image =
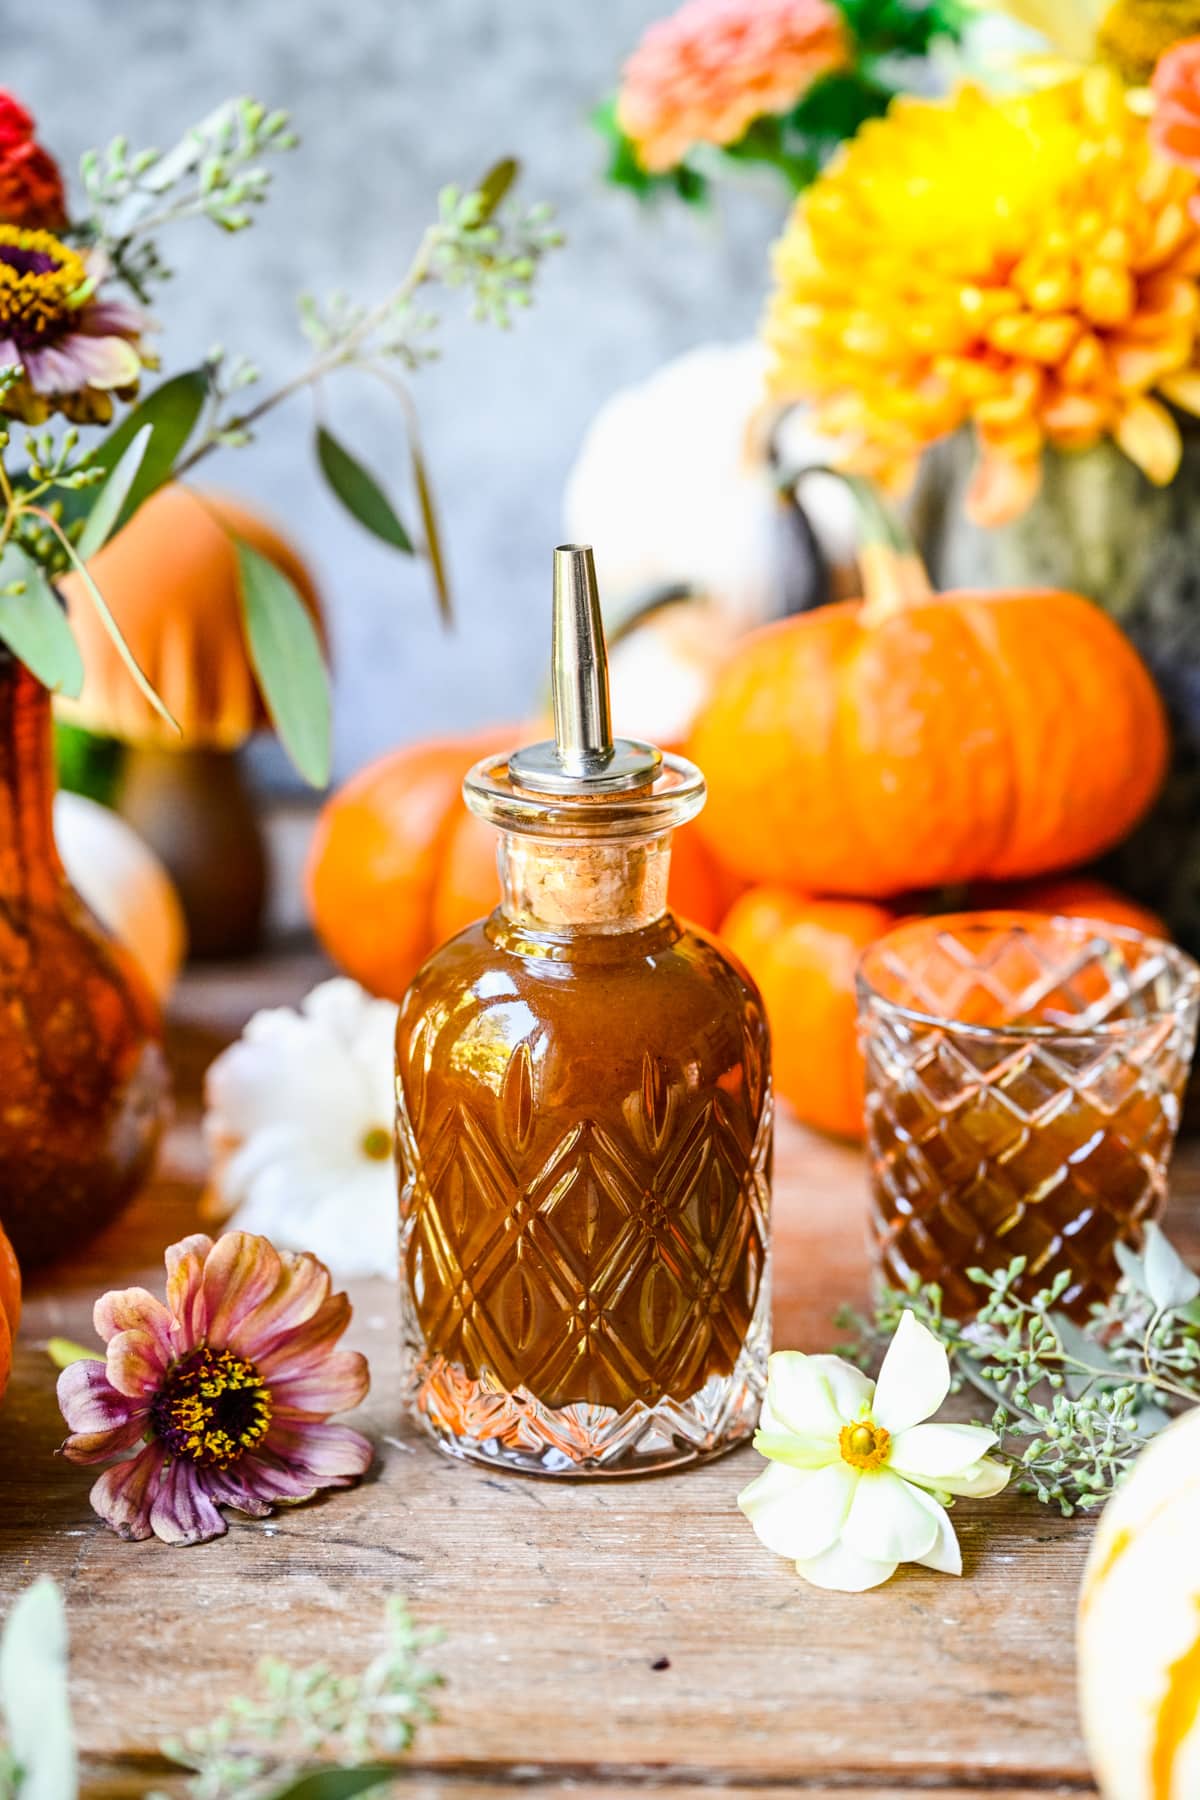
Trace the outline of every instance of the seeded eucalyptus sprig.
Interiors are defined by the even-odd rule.
[[[438,1634],[416,1629],[402,1599],[394,1596],[386,1602],[386,1640],[380,1652],[360,1671],[340,1673],[325,1663],[299,1667],[272,1655],[261,1662],[255,1692],[233,1698],[215,1719],[161,1746],[163,1754],[185,1774],[186,1800],[346,1800],[395,1780],[399,1771],[390,1759],[409,1750],[418,1727],[436,1717],[430,1696],[442,1679],[424,1660]],[[77,1800],[80,1771],[69,1697],[66,1617],[61,1587],[42,1575],[12,1604],[0,1635],[0,1800],[24,1800],[25,1795]],[[153,1792],[145,1800],[167,1800]]]
[[[946,1316],[939,1285],[914,1283],[908,1290],[885,1290],[871,1319],[844,1310],[837,1322],[858,1335],[848,1354],[865,1363],[890,1339],[902,1311],[909,1310],[939,1338],[949,1354],[955,1388],[968,1384],[993,1404],[989,1424],[1002,1440],[995,1454],[1013,1466],[1016,1488],[1068,1514],[1101,1506],[1147,1442],[1182,1409],[1200,1403],[1200,1281],[1156,1225],[1149,1226],[1142,1256],[1119,1246],[1122,1278],[1110,1303],[1095,1307],[1082,1328],[1057,1309],[1073,1278],[1067,1270],[1029,1300],[1016,1291],[1027,1264],[1019,1257],[1000,1271],[968,1270],[986,1296],[975,1319],[965,1324]]]
[[[202,216],[229,233],[242,230],[252,222],[252,211],[267,199],[272,177],[263,159],[295,148],[299,141],[284,110],[270,110],[248,95],[224,101],[165,154],[153,148],[132,152],[124,135],[116,137],[105,148],[88,150],[81,159],[80,172],[89,210],[75,234],[107,251],[116,270],[143,301],[153,284],[172,273],[162,260],[153,234],[183,219]]]
[[[406,270],[377,304],[360,304],[338,294],[324,306],[302,296],[299,319],[311,353],[294,374],[264,395],[256,366],[216,349],[201,366],[173,376],[144,397],[98,442],[91,430],[114,409],[106,391],[102,407],[91,392],[54,398],[21,366],[0,369],[0,639],[50,690],[76,699],[83,683],[82,659],[54,587],[60,575],[73,572],[146,699],[173,726],[174,722],[126,644],[87,563],[163,484],[189,472],[214,450],[250,444],[264,415],[302,391],[317,393],[328,376],[350,369],[378,379],[400,402],[409,454],[415,523],[406,524],[383,485],[318,417],[314,445],[319,466],[334,495],[362,526],[398,553],[425,558],[443,618],[451,614],[450,588],[433,487],[406,378],[438,355],[440,319],[426,297],[436,288],[465,291],[473,318],[505,328],[530,303],[541,262],[562,240],[546,206],[521,207],[508,197],[519,168],[506,157],[473,188],[446,188]],[[269,159],[298,142],[286,114],[244,96],[223,103],[168,151],[132,151],[124,137],[85,155],[81,166],[86,205],[62,234],[88,252],[80,303],[121,281],[143,302],[152,284],[170,273],[158,249],[158,233],[181,220],[204,218],[229,233],[245,230],[271,190]],[[278,736],[300,772],[315,787],[328,781],[331,756],[331,701],[321,642],[302,598],[283,570],[235,540],[247,648]],[[25,439],[23,462],[2,417],[7,412],[38,418],[66,409],[83,424],[84,442],[74,424]],[[135,362],[143,371],[158,364],[139,341]]]
[[[189,1800],[288,1800],[294,1784],[319,1786],[319,1778],[303,1773],[305,1763],[317,1758],[338,1764],[338,1797],[388,1780],[395,1772],[370,1760],[407,1751],[418,1727],[436,1717],[429,1695],[442,1679],[422,1661],[436,1636],[416,1629],[403,1602],[394,1596],[387,1603],[387,1643],[363,1671],[345,1675],[324,1664],[297,1667],[275,1656],[260,1663],[256,1693],[233,1698],[214,1720],[162,1745],[164,1755],[190,1773],[185,1789]]]

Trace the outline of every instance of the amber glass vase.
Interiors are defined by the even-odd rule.
[[[53,834],[54,762],[49,694],[9,652],[0,649],[0,1219],[25,1266],[72,1251],[112,1218],[139,1187],[149,1169],[161,1130],[168,1090],[160,1017],[146,983],[130,956],[98,923],[66,879]]]
[[[694,767],[667,757],[660,778],[640,791],[594,800],[524,794],[503,757],[475,769],[466,786],[472,808],[501,828],[502,906],[437,952],[417,977],[400,1011],[397,1046],[404,1307],[410,1401],[418,1419],[448,1452],[527,1472],[601,1477],[678,1466],[727,1450],[754,1430],[769,1343],[768,1235],[771,1096],[768,1035],[759,996],[747,977],[715,943],[681,923],[665,906],[671,831],[703,802],[703,783]]]

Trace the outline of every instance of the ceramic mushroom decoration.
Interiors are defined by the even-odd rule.
[[[260,517],[229,499],[170,485],[158,491],[93,561],[91,569],[143,669],[182,729],[179,738],[136,689],[74,575],[62,582],[87,673],[79,701],[59,703],[60,716],[89,730],[119,738],[128,746],[116,806],[160,857],[180,891],[192,954],[201,957],[236,955],[255,947],[267,888],[264,839],[235,753],[249,736],[270,726],[267,711],[247,652],[232,533],[278,565],[294,584],[320,627],[320,605],[311,577],[292,547]]]

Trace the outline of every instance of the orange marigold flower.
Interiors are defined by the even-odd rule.
[[[1166,402],[1200,413],[1200,227],[1191,212],[1198,177],[1162,156],[1113,75],[1095,68],[1077,79],[1030,94],[993,98],[969,86],[943,102],[899,100],[884,119],[868,124],[799,202],[775,254],[776,286],[766,325],[777,395],[815,402],[817,427],[841,439],[846,463],[896,488],[906,484],[926,446],[966,425],[973,426],[982,453],[968,504],[975,519],[993,525],[1022,511],[1038,489],[1043,448],[1082,449],[1109,435],[1155,484],[1171,481],[1181,456],[1179,430]]]
[[[840,14],[827,0],[688,0],[675,14],[652,25],[626,65],[617,105],[617,119],[647,171],[660,172],[674,167],[699,143],[726,145],[737,142],[755,119],[791,109],[819,75],[846,64],[848,48]]]

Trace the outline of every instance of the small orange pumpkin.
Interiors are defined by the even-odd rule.
[[[1153,681],[1118,625],[1082,596],[1065,592],[933,593],[918,557],[894,544],[872,543],[862,552],[865,598],[827,606],[754,632],[735,649],[693,728],[687,753],[707,772],[710,799],[699,825],[724,862],[746,878],[830,894],[882,899],[916,888],[1033,876],[1085,862],[1124,837],[1154,799],[1167,766],[1167,737],[1163,708]]]
[[[772,1027],[773,1061],[777,1090],[804,1122],[836,1135],[854,1139],[862,1135],[864,1071],[856,1036],[855,968],[863,950],[892,928],[903,915],[938,910],[919,903],[893,908],[874,903],[810,898],[778,886],[749,889],[733,906],[720,931],[725,942],[745,964],[761,989]],[[971,904],[1093,918],[1160,936],[1164,931],[1159,919],[1097,880],[1069,877],[971,894]]]
[[[0,1226],[0,1399],[6,1390],[12,1367],[14,1342],[21,1315],[22,1301],[21,1275],[15,1252],[4,1230]]]
[[[527,730],[513,729],[411,745],[387,754],[354,776],[322,809],[309,855],[307,885],[310,913],[321,942],[336,963],[375,994],[399,1000],[425,957],[442,941],[493,910],[499,899],[495,830],[466,811],[461,798],[462,779],[475,760],[530,735]],[[737,891],[691,825],[675,833],[670,882],[671,904],[692,923],[714,930]]]
[[[386,754],[357,772],[321,809],[309,854],[306,879],[310,914],[321,942],[336,964],[373,993],[399,1000],[434,943],[434,895],[445,849],[461,810],[461,782],[475,760],[503,748],[508,734],[483,733],[417,743]]]

